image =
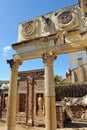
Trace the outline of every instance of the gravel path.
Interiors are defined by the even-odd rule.
[[[45,128],[39,127],[33,127],[22,125],[16,125],[16,130],[47,130]],[[71,128],[67,128],[57,129],[58,130],[87,130],[87,127],[75,128],[73,128],[69,127]],[[0,130],[6,130],[6,123],[0,122]]]

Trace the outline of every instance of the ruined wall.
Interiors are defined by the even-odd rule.
[[[33,71],[21,72],[19,73],[18,86],[18,92],[17,109],[17,119],[16,117],[17,122],[22,124],[24,123],[28,123],[29,125],[33,125],[37,126],[41,125],[45,125],[45,105],[44,88],[44,70],[37,70]],[[83,94],[87,94],[87,85],[85,84],[80,84],[74,85],[75,84],[68,86],[62,86],[56,87],[55,91],[56,93],[56,101],[61,100],[65,97],[76,97],[80,96],[81,97],[85,95]],[[70,105],[72,106],[67,106],[65,107],[67,113],[70,117],[71,119],[83,121],[87,121],[87,116],[86,118],[87,112],[87,107],[80,106],[76,105],[78,106]],[[64,111],[64,107],[62,107],[62,105],[58,105],[56,106],[57,118],[57,127],[61,127],[60,128],[64,127],[64,120],[67,119],[67,115],[66,117]],[[39,109],[38,102],[38,98],[40,94],[42,98],[42,107],[43,108]],[[3,120],[6,119],[6,111],[3,111],[2,114],[2,118]],[[27,92],[28,90],[28,94]],[[22,103],[21,101],[22,99]]]
[[[87,122],[87,105],[86,107],[82,106],[77,106],[71,105],[73,106],[66,106],[66,108],[65,109],[68,115],[72,121],[78,121],[83,122]]]
[[[43,99],[43,110],[44,108],[44,79],[43,81],[44,77],[44,71],[43,69],[41,70],[28,71],[24,72],[19,72],[19,78],[20,76],[18,83],[18,98],[19,102],[18,100],[17,111],[18,109],[17,116],[17,122],[21,123],[25,123],[26,122],[30,125],[35,125],[42,124],[44,121],[44,112],[40,115],[38,115],[38,106],[37,102],[39,94],[41,94],[41,95]],[[20,94],[24,94],[26,95],[25,99],[26,98],[24,105],[21,105],[25,107],[25,111],[20,112]]]

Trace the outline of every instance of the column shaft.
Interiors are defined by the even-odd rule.
[[[53,66],[53,62],[52,58],[51,61],[49,56],[45,63],[45,108],[46,112],[45,110],[46,114],[45,112],[45,118],[46,130],[56,130],[57,126],[56,123],[56,113],[55,98],[55,90],[54,79]]]
[[[7,116],[7,121],[6,130],[15,130],[16,120],[16,112],[17,98],[17,83],[18,69],[18,63],[15,62],[11,60],[12,61],[8,61],[12,63],[10,63],[11,68],[10,79],[10,85],[8,97],[8,101]]]

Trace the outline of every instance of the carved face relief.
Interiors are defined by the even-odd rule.
[[[32,35],[34,32],[36,27],[34,22],[32,21],[30,22],[28,22],[24,24],[22,32],[24,37],[28,39],[30,35]]]
[[[71,13],[68,11],[64,12],[62,12],[58,17],[58,21],[63,24],[67,24],[67,23],[71,22],[72,18],[73,18]]]

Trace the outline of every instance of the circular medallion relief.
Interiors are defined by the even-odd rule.
[[[24,37],[27,38],[33,33],[34,33],[35,29],[35,25],[34,22],[28,22],[24,24],[22,32]]]
[[[71,12],[67,11],[65,12],[61,12],[63,13],[59,14],[58,19],[59,22],[63,24],[67,24],[68,23],[72,20],[73,16],[72,16]]]

